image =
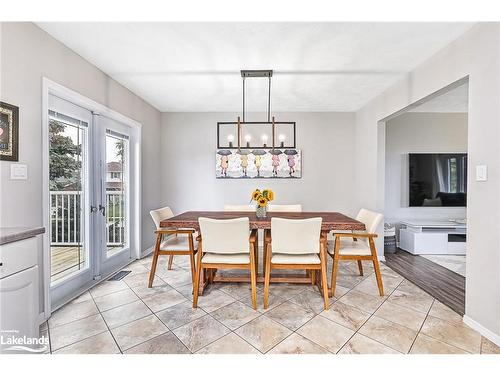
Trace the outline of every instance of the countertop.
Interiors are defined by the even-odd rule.
[[[45,227],[2,227],[0,230],[0,246],[5,244],[20,241],[41,234],[45,233]]]

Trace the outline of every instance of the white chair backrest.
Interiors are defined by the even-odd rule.
[[[292,205],[269,205],[269,212],[302,212],[302,206],[299,204],[296,204]]]
[[[365,209],[361,209],[356,217],[356,220],[363,222],[365,225],[367,234],[368,233],[375,233],[377,229],[378,226],[383,219],[383,215],[379,213]]]
[[[165,207],[156,210],[152,210],[151,209],[150,214],[154,222],[157,229],[160,229],[160,222],[163,220],[173,217],[174,215],[170,207]]]
[[[319,253],[320,249],[320,236],[321,232],[322,218],[314,218],[297,220],[280,218],[271,218],[271,226],[272,248],[272,253],[302,254]]]
[[[250,212],[254,212],[256,209],[256,205],[224,205],[224,211],[233,211]]]
[[[202,236],[202,252],[231,254],[232,253],[249,253],[250,249],[249,238],[249,220],[247,217],[223,220],[200,217],[199,220],[201,236]]]

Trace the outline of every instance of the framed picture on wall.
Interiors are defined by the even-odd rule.
[[[0,160],[13,161],[18,161],[19,139],[19,108],[16,106],[2,102],[0,102]]]
[[[292,179],[297,179],[302,177],[302,157],[301,150],[295,149],[273,149],[265,150],[258,148],[253,150],[243,149],[238,150],[222,149],[217,150],[216,155],[216,178],[242,179],[255,178],[269,178]]]

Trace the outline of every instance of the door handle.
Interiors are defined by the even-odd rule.
[[[106,216],[106,207],[102,205],[99,205],[99,211],[103,214],[101,215]]]
[[[94,213],[98,211],[98,208],[96,206],[92,206],[91,204],[90,209],[91,213]]]

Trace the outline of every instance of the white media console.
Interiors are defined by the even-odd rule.
[[[401,222],[402,227],[399,232],[400,248],[414,254],[434,254],[465,255],[466,251],[466,224],[452,221],[421,221],[415,220],[413,221],[405,221]]]

